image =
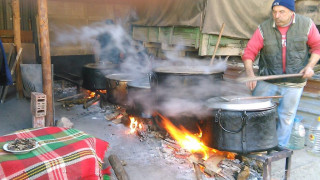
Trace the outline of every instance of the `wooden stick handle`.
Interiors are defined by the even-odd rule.
[[[215,46],[215,47],[212,58],[211,57],[210,65],[212,65],[217,51],[218,47],[220,43],[221,38],[225,25],[225,23],[223,23],[221,28],[217,42]]]
[[[266,80],[277,79],[286,78],[297,77],[301,77],[304,75],[300,73],[296,74],[290,74],[276,75],[262,76],[250,77],[238,78],[237,81],[240,82],[248,82],[253,81]]]

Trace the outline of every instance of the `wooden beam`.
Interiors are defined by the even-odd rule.
[[[40,49],[42,61],[42,66],[43,88],[43,93],[46,94],[47,100],[47,111],[46,115],[45,124],[47,126],[52,126],[54,125],[53,114],[52,83],[52,72],[51,65],[50,44],[49,36],[48,21],[47,0],[38,0],[38,7],[39,23],[40,45]]]
[[[13,25],[14,43],[16,46],[16,51],[18,52],[22,46],[21,43],[21,31],[20,20],[21,22],[20,13],[20,7],[19,0],[12,0],[13,21]],[[17,63],[16,68],[16,84],[17,94],[18,98],[23,98],[22,84],[22,80],[21,75],[20,65],[22,62],[22,60],[21,60]]]

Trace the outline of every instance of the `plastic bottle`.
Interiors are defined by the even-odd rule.
[[[307,146],[307,151],[315,155],[320,156],[320,116],[319,116],[316,122],[310,129],[310,131]]]
[[[305,129],[301,121],[303,119],[299,116],[296,116],[294,120],[294,122],[290,138],[289,142],[287,146],[288,148],[293,150],[302,149],[304,148],[305,140]]]

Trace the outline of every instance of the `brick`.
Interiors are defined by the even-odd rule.
[[[38,128],[45,127],[45,116],[37,117],[33,116],[32,125],[33,128]]]
[[[47,115],[46,114],[46,95],[42,93],[34,92],[32,92],[31,95],[31,112],[35,117],[39,117]]]

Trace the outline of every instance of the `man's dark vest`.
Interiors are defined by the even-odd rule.
[[[286,74],[290,74],[299,73],[301,69],[305,67],[308,62],[309,58],[308,48],[307,44],[308,38],[308,32],[310,28],[311,24],[311,19],[297,14],[295,14],[295,22],[291,24],[288,30],[286,37],[287,38],[286,43]],[[274,22],[272,18],[262,23],[259,27],[263,37],[264,41],[264,47],[260,50],[259,71],[259,76],[274,75],[283,74],[282,55],[282,39],[280,31],[275,27],[273,27]],[[268,80],[268,82],[284,82],[301,83],[306,81],[306,79],[300,78],[288,78],[284,79]]]

